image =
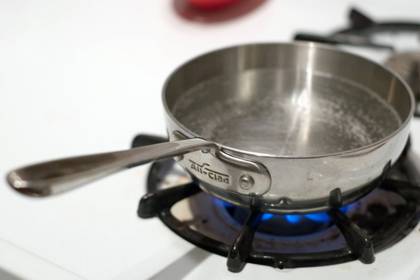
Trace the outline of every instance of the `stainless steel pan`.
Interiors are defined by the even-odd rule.
[[[399,157],[406,143],[414,107],[414,99],[408,87],[393,73],[381,66],[365,59],[330,47],[309,43],[286,43],[282,44],[257,44],[237,46],[219,50],[197,57],[178,68],[168,79],[163,89],[163,102],[166,112],[168,131],[171,142],[123,151],[63,159],[20,168],[9,173],[8,181],[12,187],[25,194],[44,196],[65,191],[131,166],[145,163],[160,158],[178,156],[177,160],[199,181],[202,188],[215,195],[240,205],[247,205],[251,199],[258,202],[265,211],[298,212],[320,210],[328,207],[328,198],[331,191],[340,189],[344,200],[349,201],[359,195]]]

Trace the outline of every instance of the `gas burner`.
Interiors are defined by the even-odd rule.
[[[199,247],[227,258],[228,269],[233,272],[240,272],[247,262],[281,268],[291,268],[330,265],[356,260],[366,263],[374,263],[374,254],[388,248],[409,234],[418,222],[420,199],[420,188],[404,179],[410,177],[403,174],[408,160],[407,149],[397,164],[390,170],[381,185],[359,200],[349,205],[342,205],[341,195],[338,188],[330,193],[330,211],[299,214],[277,214],[260,212],[256,204],[251,204],[249,208],[242,208],[219,199],[201,190],[196,182],[173,160],[161,160],[152,164],[147,181],[147,193],[140,201],[138,215],[142,218],[158,217],[164,224],[181,237]],[[133,147],[166,141],[166,139],[153,136],[139,135],[133,140]]]

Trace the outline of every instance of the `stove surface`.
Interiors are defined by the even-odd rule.
[[[0,85],[1,99],[0,122],[3,132],[0,142],[0,168],[2,174],[19,165],[57,157],[129,148],[131,138],[140,131],[163,136],[165,129],[160,93],[163,82],[173,69],[190,58],[206,51],[225,46],[248,42],[289,41],[297,30],[309,30],[323,33],[346,24],[346,15],[352,4],[378,17],[420,19],[420,1],[321,1],[314,5],[312,1],[268,1],[253,11],[232,20],[218,23],[199,23],[186,20],[175,13],[171,1],[94,1],[84,2],[41,0],[36,2],[0,1]],[[183,240],[163,225],[158,219],[140,220],[136,214],[139,198],[145,194],[148,167],[139,167],[97,182],[73,192],[46,199],[31,199],[18,195],[7,187],[5,181],[0,182],[0,252],[0,279],[148,279],[232,279],[279,278],[287,280],[314,279],[330,279],[387,280],[392,279],[415,280],[420,278],[420,229],[418,225],[404,240],[377,255],[373,265],[352,262],[333,266],[284,270],[250,264],[238,275],[225,270],[225,258],[206,252]],[[412,140],[413,156],[420,155],[420,120],[415,120],[412,125]],[[352,50],[382,62],[387,54],[382,51]]]

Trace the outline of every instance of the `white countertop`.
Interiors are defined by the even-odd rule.
[[[416,1],[315,1],[271,0],[251,13],[235,20],[216,24],[201,24],[183,20],[172,10],[172,1],[86,1],[18,0],[14,1],[0,1],[0,125],[2,133],[0,139],[0,175],[4,176],[7,171],[22,164],[58,157],[128,148],[134,134],[141,132],[165,135],[165,129],[160,94],[163,81],[174,68],[191,57],[212,49],[240,43],[262,41],[288,41],[297,30],[325,32],[346,24],[348,7],[355,5],[368,12],[374,11],[376,17],[394,17],[420,19],[420,3]],[[136,215],[138,201],[145,191],[145,177],[148,167],[140,167],[97,182],[79,190],[48,199],[28,199],[13,192],[0,180],[0,279],[17,276],[31,279],[142,279],[155,275],[157,279],[164,279],[170,275],[176,280],[190,270],[188,279],[255,279],[256,275],[286,279],[320,279],[326,276],[330,279],[381,279],[409,279],[420,264],[420,242],[410,242],[409,238],[420,239],[418,230],[392,248],[393,257],[385,252],[378,255],[376,263],[368,266],[355,262],[330,267],[279,271],[267,267],[248,265],[240,275],[226,272],[225,259],[197,249],[168,230],[158,219],[140,220]],[[415,150],[420,152],[420,121],[416,121],[413,127]]]

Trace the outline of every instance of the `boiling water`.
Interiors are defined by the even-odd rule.
[[[398,129],[402,121],[392,107],[370,90],[352,82],[327,75],[302,72],[278,70],[250,70],[235,76],[220,76],[197,85],[184,93],[177,101],[172,109],[175,117],[189,129],[203,137],[231,147],[263,153],[290,156],[310,156],[341,152],[358,148],[376,142]]]

